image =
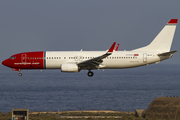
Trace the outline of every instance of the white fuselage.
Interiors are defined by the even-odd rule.
[[[103,61],[100,66],[99,68],[102,69],[115,69],[128,68],[141,66],[150,64],[154,63],[159,62],[164,59],[168,59],[169,57],[160,58],[160,57],[156,55],[158,54],[154,52],[149,53],[145,52],[125,51],[114,51],[111,55],[103,59]],[[45,60],[46,69],[60,69],[61,64],[66,63],[74,63],[78,64],[80,62],[94,58],[100,56],[106,52],[102,51],[60,51],[46,51],[45,56],[46,59]]]

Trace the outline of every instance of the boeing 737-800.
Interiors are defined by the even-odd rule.
[[[6,66],[11,68],[16,71],[19,71],[19,76],[21,76],[22,75],[21,70],[24,69],[61,69],[62,72],[79,72],[82,70],[88,70],[88,75],[89,77],[93,76],[93,72],[90,70],[99,69],[119,69],[137,67],[159,62],[163,60],[168,59],[172,57],[173,53],[177,52],[177,50],[173,51],[170,51],[170,50],[174,35],[178,19],[171,19],[160,32],[150,44],[144,47],[129,51],[117,51],[117,50],[119,46],[119,43],[115,49],[115,46],[116,42],[113,43],[109,50],[105,51],[50,51],[29,52],[25,52],[13,55],[9,58],[3,61],[2,64]]]

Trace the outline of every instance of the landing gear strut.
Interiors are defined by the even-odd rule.
[[[90,70],[89,71],[87,74],[90,78],[91,77],[95,74]]]
[[[19,70],[19,74],[17,75],[22,76],[21,70]]]

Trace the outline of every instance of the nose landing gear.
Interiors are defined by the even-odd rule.
[[[17,75],[22,76],[21,69],[12,68],[13,71],[19,71],[19,74]]]
[[[22,76],[22,73],[21,72],[17,75]]]

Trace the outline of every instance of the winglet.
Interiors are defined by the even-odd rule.
[[[179,19],[172,19],[166,24],[177,24],[178,20]]]
[[[107,53],[112,53],[114,49],[116,42],[114,42],[111,47]]]
[[[119,45],[118,43],[114,50],[117,51],[119,47]]]

